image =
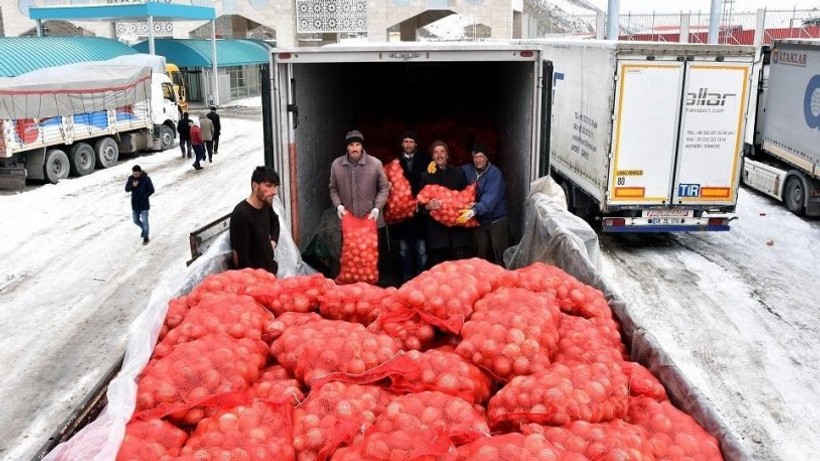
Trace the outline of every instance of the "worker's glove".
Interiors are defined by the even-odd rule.
[[[427,172],[430,174],[434,174],[437,170],[435,162],[436,161],[432,161],[428,164],[427,168]]]
[[[368,219],[374,220],[375,221],[378,219],[380,211],[379,210],[379,209],[374,207],[369,214]]]
[[[475,216],[475,211],[472,209],[467,208],[469,209],[463,209],[459,211],[459,217],[455,220],[459,224],[463,224],[465,223]]]
[[[337,214],[340,220],[346,214],[348,213],[343,205],[339,205],[337,208]]]

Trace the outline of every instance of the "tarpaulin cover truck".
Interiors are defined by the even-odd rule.
[[[42,69],[0,82],[0,186],[17,187],[28,178],[56,183],[72,174],[82,177],[97,168],[106,168],[116,163],[120,153],[130,153],[146,150],[164,150],[173,146],[179,114],[170,80],[162,71],[154,71],[149,64],[133,64],[130,60],[128,64],[103,62],[80,63]]]
[[[820,216],[820,41],[783,40],[775,42],[764,58],[764,63],[758,74],[758,88],[751,100],[757,109],[753,127],[749,129],[746,138],[746,153],[743,166],[743,183],[783,202],[787,209],[799,215]]]
[[[553,62],[554,70],[550,152],[551,171],[566,191],[571,209],[583,217],[601,217],[604,232],[726,231],[736,204],[748,92],[754,52],[753,47],[691,44],[564,40],[537,41],[543,48],[544,58]]]

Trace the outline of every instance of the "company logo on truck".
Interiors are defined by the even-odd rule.
[[[784,51],[777,49],[772,50],[771,59],[774,64],[775,63],[799,67],[806,67],[807,59],[807,54],[803,52],[798,52]]]
[[[812,129],[820,129],[820,75],[814,75],[809,81],[804,96],[804,115],[807,125]]]
[[[696,92],[691,92],[687,93],[686,104],[688,106],[724,106],[729,98],[734,98],[738,95],[735,93],[726,93],[710,92],[708,88],[702,87]]]

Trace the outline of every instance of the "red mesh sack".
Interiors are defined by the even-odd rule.
[[[643,396],[648,397],[660,402],[668,399],[663,384],[647,369],[639,363],[626,361],[621,364],[623,370],[629,381],[630,396],[639,397]]]
[[[389,302],[389,298],[397,291],[395,287],[383,288],[362,282],[358,282],[348,285],[336,285],[328,289],[320,299],[319,311],[324,318],[360,323],[366,326],[372,323],[378,316],[383,306]]]
[[[557,267],[538,262],[529,266],[515,270],[519,287],[538,292],[546,292],[555,295],[562,311],[587,318],[595,317],[612,318],[612,313],[604,296],[599,290],[584,284]]]
[[[319,299],[329,287],[333,286],[333,281],[325,278],[322,274],[318,274],[296,276],[278,279],[275,282],[248,288],[247,293],[253,297],[277,316],[287,312],[305,313],[318,310],[319,304]]]
[[[305,324],[314,322],[323,318],[317,313],[295,313],[289,312],[281,315],[268,325],[267,331],[270,335],[272,341],[278,338],[289,328],[297,328]]]
[[[219,395],[245,390],[258,379],[260,370],[264,367],[267,357],[267,346],[262,342],[246,338],[236,339],[224,333],[205,337],[175,346],[167,356],[149,361],[139,378],[135,415],[136,419],[150,419],[169,415],[174,419],[193,425],[204,416],[204,411],[197,406]]]
[[[345,284],[360,282],[375,284],[378,280],[378,237],[376,221],[368,218],[358,218],[348,212],[342,218],[341,224],[342,230],[342,248],[340,262],[341,267],[340,272],[336,279],[336,283]]]
[[[524,434],[542,434],[547,441],[565,452],[564,456],[569,459],[641,461],[650,461],[654,459],[652,447],[645,431],[642,427],[630,424],[620,419],[616,419],[611,421],[602,423],[591,423],[584,421],[574,421],[563,426],[542,426],[534,424],[526,425],[521,429]]]
[[[293,410],[294,432],[294,446],[298,461],[317,461],[326,460],[340,445],[352,443],[357,436],[361,438],[363,432],[371,426],[376,419],[384,410],[391,397],[388,393],[379,387],[367,385],[350,384],[339,382],[328,382],[312,391],[306,400]]]
[[[352,447],[339,449],[332,457],[332,461],[455,461],[455,448],[449,438],[440,431],[412,429],[408,430],[400,430],[388,433],[376,432],[366,435],[363,440]]]
[[[284,403],[275,403],[258,399],[254,399],[242,405],[220,409],[213,414],[202,419],[182,449],[180,461],[221,460],[274,461],[286,461],[295,459],[292,437],[291,405]]]
[[[163,340],[156,345],[154,351],[154,357],[165,357],[175,345],[193,340],[208,335],[225,333],[235,338],[248,338],[258,340],[263,339],[263,333],[268,322],[273,321],[273,316],[263,308],[250,296],[227,293],[205,294],[199,303],[192,308],[180,325],[170,331]]]
[[[723,460],[717,440],[707,432],[690,416],[675,407],[668,401],[659,402],[650,397],[630,398],[629,413],[626,420],[631,423],[642,427],[646,430],[653,449],[654,456],[657,461]]]
[[[463,326],[461,332],[463,338],[454,351],[464,358],[488,370],[497,379],[505,381],[517,376],[532,374],[546,369],[550,363],[550,355],[556,350],[559,337],[557,328],[560,311],[551,295],[531,292],[526,290],[501,288],[487,295],[475,303],[475,311],[470,319]]]
[[[610,319],[595,318],[589,319],[565,314],[561,314],[558,330],[560,338],[558,344],[557,352],[553,355],[553,361],[567,364],[578,362],[586,363],[607,362],[622,362],[626,356],[626,349],[620,341],[620,336],[617,332],[613,333],[607,326],[614,322]]]
[[[397,356],[399,349],[395,341],[388,336],[371,333],[363,325],[341,321],[321,319],[305,323],[299,326],[286,329],[282,335],[272,343],[270,350],[279,363],[291,372],[298,379],[312,388],[329,379],[341,379],[361,383],[373,382],[388,376],[391,372],[390,367],[382,367]]]
[[[297,380],[292,378],[287,370],[280,365],[274,365],[262,371],[258,380],[253,384],[249,390],[249,394],[253,397],[274,402],[286,402],[296,406],[305,399],[305,395],[303,391],[301,383]]]
[[[624,417],[627,411],[628,399],[628,385],[627,378],[617,363],[576,364],[571,366],[555,363],[546,370],[533,375],[515,377],[491,398],[488,407],[488,419],[494,428],[504,427],[509,423],[532,423],[560,425],[576,420],[582,420],[590,422],[601,422]]]
[[[541,434],[535,433],[526,435],[519,433],[510,433],[484,438],[480,438],[468,444],[458,447],[457,461],[556,461],[561,460],[564,450],[551,443]]]
[[[230,270],[208,276],[188,295],[187,300],[189,307],[198,304],[203,296],[207,293],[223,293],[246,294],[247,288],[263,286],[273,283],[278,279],[274,275],[263,269],[253,269],[248,268],[239,270]]]
[[[439,391],[450,395],[459,397],[471,403],[484,403],[489,397],[492,384],[490,378],[474,365],[469,363],[453,352],[432,349],[424,352],[414,351],[408,352],[404,355],[418,366],[419,371],[411,375],[400,375],[393,377],[390,389],[399,392]]]
[[[456,191],[440,185],[427,185],[422,188],[417,196],[418,204],[425,205],[434,199],[438,199],[442,202],[442,206],[438,209],[430,210],[430,217],[436,221],[448,227],[458,226],[465,227],[476,227],[480,224],[474,217],[463,223],[458,223],[459,211],[469,207],[470,204],[476,202],[475,184],[471,184],[462,191]]]
[[[435,331],[432,325],[421,318],[417,312],[406,307],[395,299],[395,295],[385,300],[383,307],[375,321],[368,326],[368,330],[377,333],[383,333],[395,339],[403,350],[420,350],[429,346],[435,335]]]
[[[116,457],[116,461],[163,461],[179,454],[188,437],[187,433],[168,422],[158,419],[151,419],[146,421],[134,420],[130,421],[126,426],[125,436]]]
[[[378,416],[370,432],[390,432],[413,429],[428,429],[444,431],[454,443],[459,444],[467,443],[479,437],[491,435],[483,415],[470,403],[460,398],[437,391],[425,391],[417,393],[401,395],[390,401],[382,414]]]
[[[384,209],[384,219],[389,224],[394,224],[402,221],[414,215],[417,208],[417,201],[413,195],[410,183],[405,176],[402,168],[398,159],[394,160],[386,164],[384,168],[387,178],[391,185],[389,193]]]
[[[504,278],[507,271],[501,267],[478,258],[444,262],[410,280],[400,287],[395,296],[396,300],[405,306],[417,312],[424,320],[449,332],[458,334],[465,320],[469,318],[473,311],[473,304],[479,299],[496,288]]]
[[[188,302],[188,296],[182,296],[182,297],[171,299],[169,302],[168,310],[162,327],[157,340],[162,340],[170,330],[181,324],[191,307]]]

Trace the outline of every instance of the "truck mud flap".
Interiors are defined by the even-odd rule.
[[[0,167],[0,189],[13,190],[19,190],[24,188],[26,184],[26,179],[27,175],[24,167]]]
[[[228,231],[230,223],[230,214],[228,214],[195,230],[189,234],[189,241],[191,253],[191,259],[185,263],[189,266],[198,258],[204,254],[216,240],[218,236],[224,232]]]

